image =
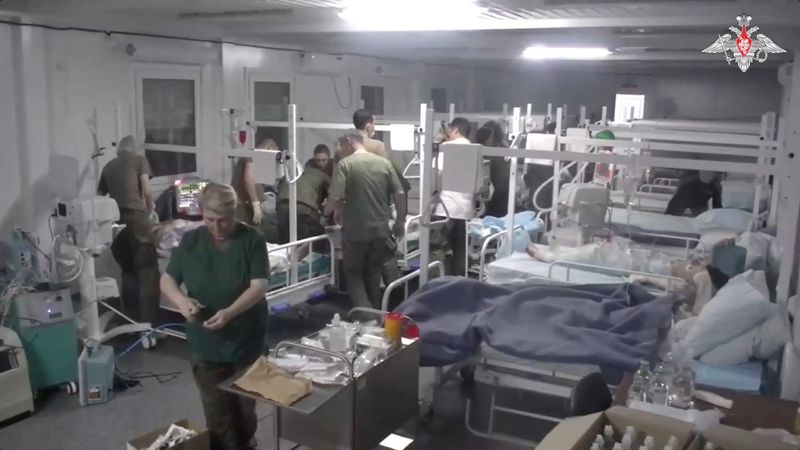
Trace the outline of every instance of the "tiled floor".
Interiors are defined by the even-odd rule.
[[[186,342],[171,338],[159,342],[158,347],[150,351],[136,351],[126,356],[118,363],[118,367],[126,372],[181,373],[175,378],[162,384],[154,379],[144,380],[141,386],[118,394],[110,403],[80,408],[77,397],[59,391],[40,399],[34,415],[0,427],[0,450],[103,450],[124,449],[128,440],[174,421],[186,418],[202,423],[203,419],[200,401],[189,370]],[[420,424],[410,424],[404,434],[411,435],[416,439],[412,449],[444,450],[449,449],[472,450],[492,449],[501,450],[516,450],[524,447],[487,440],[473,436],[464,428],[463,417],[454,416],[448,419],[438,417],[432,421]],[[304,319],[283,318],[272,321],[270,329],[271,344],[283,339],[295,338],[324,324],[334,312],[344,310],[344,303],[333,300],[310,308]],[[262,449],[272,448],[271,408],[259,405],[258,411],[260,424],[257,436]],[[124,348],[128,342],[117,342],[118,351]]]

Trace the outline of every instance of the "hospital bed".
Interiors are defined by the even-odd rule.
[[[568,399],[575,384],[588,374],[604,371],[599,365],[588,363],[564,363],[538,360],[518,357],[495,349],[483,343],[474,354],[446,368],[436,368],[436,380],[434,389],[443,386],[466,368],[474,369],[473,375],[474,381],[488,386],[491,390],[488,409],[488,426],[482,431],[471,420],[475,407],[471,400],[468,401],[464,418],[467,429],[474,434],[488,438],[508,441],[530,446],[535,443],[518,438],[501,435],[494,430],[494,417],[499,414],[510,414],[540,421],[553,426],[564,418],[549,410],[531,411],[538,405],[528,405],[523,409],[510,405],[504,405],[498,393],[498,389],[512,389],[534,394],[564,399]],[[578,281],[576,275],[580,270],[580,265],[566,264],[560,262],[552,264],[551,268],[564,268],[567,280]],[[390,285],[384,295],[383,307],[385,311],[392,291],[419,275],[417,271]],[[623,282],[622,278],[597,276],[591,282],[617,285]],[[653,291],[662,296],[668,292],[654,287]]]
[[[336,250],[333,240],[328,234],[300,240],[286,244],[269,247],[268,254],[271,262],[277,259],[283,259],[287,263],[278,266],[275,271],[271,269],[269,289],[266,298],[271,313],[280,313],[294,306],[322,296],[326,293],[330,286],[336,286]],[[307,245],[311,246],[311,252],[304,259],[293,264],[294,256],[299,249]],[[327,244],[328,253],[314,252],[315,248]]]

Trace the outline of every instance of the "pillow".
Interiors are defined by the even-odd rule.
[[[766,271],[770,247],[773,239],[769,236],[762,233],[748,231],[740,235],[737,239],[737,244],[747,250],[745,265],[745,270],[759,270]]]
[[[695,355],[700,356],[714,348],[752,329],[765,320],[772,312],[772,306],[768,300],[768,294],[763,293],[767,283],[761,283],[764,277],[762,272],[760,278],[751,271],[732,278],[702,309],[695,325],[686,336],[686,344],[692,349]]]
[[[771,303],[772,315],[758,326],[737,337],[714,348],[701,357],[701,362],[719,365],[733,365],[745,363],[752,358],[766,360],[776,355],[791,338],[787,315],[781,308]]]
[[[712,209],[707,211],[692,219],[692,223],[696,230],[701,233],[715,229],[723,228],[742,233],[749,230],[753,217],[752,213],[736,209],[721,209]]]
[[[714,246],[723,241],[729,239],[735,239],[740,233],[734,230],[722,227],[723,228],[713,228],[705,230],[701,233],[700,240],[700,245],[702,250],[710,253]]]
[[[748,181],[742,180],[726,180],[721,182],[721,189],[722,187],[721,198],[722,208],[739,209],[749,211],[753,211],[754,199],[757,184],[752,180]],[[770,187],[762,185],[761,195],[759,201],[759,210],[763,211],[770,196]]]

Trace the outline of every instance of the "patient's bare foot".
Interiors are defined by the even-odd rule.
[[[534,244],[530,244],[530,245],[526,247],[526,253],[533,258],[538,259],[539,259],[538,254],[538,252]]]

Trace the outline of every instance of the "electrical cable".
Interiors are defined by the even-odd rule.
[[[115,357],[115,360],[118,360],[132,351],[142,342],[146,339],[148,339],[154,334],[161,330],[185,329],[185,324],[177,323],[169,323],[153,328],[151,331],[142,333],[142,335],[132,344],[121,353]]]
[[[52,241],[55,238],[52,226],[52,221],[55,216],[56,215],[51,215],[49,216],[48,217],[48,228],[50,233],[51,239]]]
[[[340,108],[345,110],[349,109],[352,105],[353,100],[352,79],[349,77],[347,77],[348,87],[348,104],[344,105],[339,94],[335,76],[331,76],[333,86],[335,95],[337,99],[337,102]]]

